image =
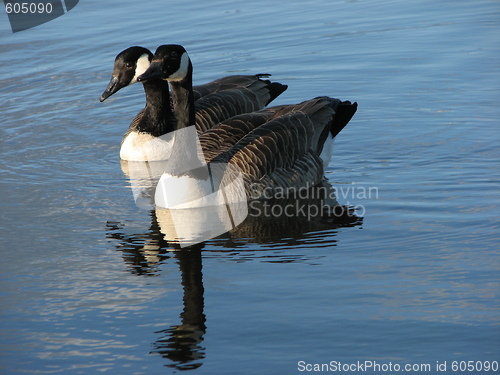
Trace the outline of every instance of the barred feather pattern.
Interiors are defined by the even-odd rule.
[[[234,116],[246,113],[257,111],[263,108],[276,97],[271,91],[270,82],[261,80],[259,75],[253,76],[253,80],[247,79],[244,84],[234,88],[226,89],[207,95],[195,101],[196,124],[197,130],[201,133],[206,131],[215,125]],[[284,89],[278,93],[281,93],[287,86],[281,85]]]
[[[238,166],[243,175],[247,196],[251,199],[267,198],[279,189],[282,193],[288,189],[296,189],[312,187],[322,181],[324,173],[324,166],[320,156],[327,134],[336,134],[345,126],[356,110],[356,103],[345,102],[327,97],[320,97],[295,105],[287,105],[268,108],[257,112],[237,116],[200,135],[200,141],[206,160],[211,162],[228,163]],[[353,113],[346,121],[335,121],[337,109],[343,105]],[[332,126],[338,127],[332,130]]]
[[[132,131],[136,131],[138,125],[144,115],[145,109],[146,108],[142,108],[137,114],[132,121],[122,139],[122,144],[125,139]]]
[[[325,132],[332,128],[326,126],[335,116],[335,110],[340,100],[327,97],[319,97],[298,104],[290,105],[284,105],[266,108],[256,112],[239,115],[221,123],[200,135],[200,141],[205,154],[205,160],[210,161],[219,155],[233,147],[244,137],[257,128],[275,119],[293,114],[297,116],[304,115],[313,123],[324,131],[315,133],[315,138],[311,140],[312,144],[316,146],[316,151],[320,153],[326,136]],[[339,132],[344,125],[340,124],[337,133]]]
[[[234,89],[241,87],[247,87],[257,79],[261,80],[271,76],[268,74],[259,74],[255,75],[234,75],[223,77],[218,79],[201,85],[193,86],[193,92],[195,101],[207,95],[215,93],[219,91]]]

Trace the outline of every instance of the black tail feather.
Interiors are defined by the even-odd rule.
[[[288,85],[282,84],[278,82],[272,82],[269,80],[263,78],[268,78],[272,75],[265,73],[267,74],[257,74],[256,77],[257,77],[267,84],[267,87],[269,91],[270,97],[271,98],[267,101],[266,106],[269,104],[281,94],[288,88]]]
[[[330,130],[332,137],[335,137],[348,123],[356,112],[358,106],[357,102],[352,103],[349,101],[345,101],[340,103],[336,110]]]
[[[269,92],[271,97],[270,96],[270,100],[265,104],[267,105],[270,103],[277,97],[285,91],[288,87],[287,85],[276,82],[270,82],[268,85]]]

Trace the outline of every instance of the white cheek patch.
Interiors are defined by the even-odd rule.
[[[150,62],[148,54],[142,54],[137,61],[136,67],[135,74],[133,78],[129,84],[133,84],[137,82],[137,78],[141,75],[149,68],[150,64]]]
[[[168,77],[168,81],[180,81],[182,80],[187,76],[190,60],[188,55],[185,51],[181,57],[181,60],[179,69]]]

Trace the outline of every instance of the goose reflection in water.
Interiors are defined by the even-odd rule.
[[[172,361],[173,364],[167,366],[177,368],[183,370],[194,369],[202,365],[201,361],[205,356],[205,350],[201,343],[206,330],[205,322],[206,318],[203,311],[204,307],[204,291],[202,279],[202,272],[201,249],[193,247],[175,253],[182,275],[182,283],[184,290],[184,295],[183,300],[184,308],[180,316],[182,323],[158,332],[164,335],[153,344],[154,348],[153,353],[158,353]]]
[[[171,210],[155,207],[154,202],[155,184],[161,176],[161,168],[155,169],[155,163],[130,163],[122,160],[122,169],[130,179],[134,198],[138,206],[150,211],[151,225],[141,234],[127,234],[126,224],[119,222],[107,222],[107,237],[114,240],[117,250],[122,251],[124,262],[129,266],[132,273],[141,276],[153,276],[161,273],[161,265],[173,258],[178,264],[182,275],[183,297],[184,308],[180,316],[181,323],[156,332],[160,336],[153,345],[152,353],[159,354],[170,361],[166,366],[184,370],[194,369],[202,365],[205,357],[205,349],[202,344],[206,330],[206,318],[204,312],[204,290],[202,276],[202,251],[206,241],[180,249],[178,232],[197,234],[200,221],[213,225],[220,230],[214,216],[206,216],[185,209],[185,221],[173,221]],[[225,232],[210,240],[210,253],[219,253],[218,256],[241,257],[237,260],[258,257],[270,262],[290,262],[299,261],[308,255],[292,256],[285,251],[282,255],[276,255],[274,247],[272,254],[263,247],[260,252],[256,246],[251,251],[237,250],[252,242],[268,246],[279,243],[281,249],[314,242],[314,246],[335,246],[336,230],[340,227],[359,226],[362,222],[362,218],[357,217],[350,208],[338,205],[332,197],[333,189],[326,180],[322,185],[313,188],[307,198],[284,199],[272,201],[250,202],[248,206],[248,216],[240,225],[228,228]],[[186,226],[194,225],[196,229],[184,230],[179,228],[180,222]],[[329,206],[325,203],[336,204],[334,209],[324,210]],[[294,211],[289,207],[300,208]]]
[[[107,237],[116,240],[116,248],[123,253],[123,258],[133,274],[140,276],[152,276],[160,274],[159,266],[169,259],[175,259],[181,272],[183,291],[183,310],[180,316],[181,323],[156,332],[160,336],[153,344],[152,354],[157,353],[172,362],[166,366],[184,370],[193,369],[202,365],[201,361],[205,356],[205,349],[201,344],[206,331],[204,309],[204,289],[202,279],[202,270],[201,251],[203,243],[177,251],[164,239],[164,235],[159,231],[159,227],[154,211],[151,211],[152,223],[148,231],[143,234],[125,234],[126,228],[121,222],[107,222]]]

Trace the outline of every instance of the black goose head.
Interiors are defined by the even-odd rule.
[[[184,80],[192,71],[192,67],[190,59],[184,47],[172,44],[173,45],[163,45],[157,48],[150,66],[144,73],[137,78],[138,81],[143,81],[155,78],[160,78],[172,82]]]
[[[149,66],[154,55],[148,49],[137,46],[133,46],[123,51],[116,56],[111,79],[106,89],[100,97],[101,102],[118,91],[122,88],[137,82],[137,77],[145,72]]]

